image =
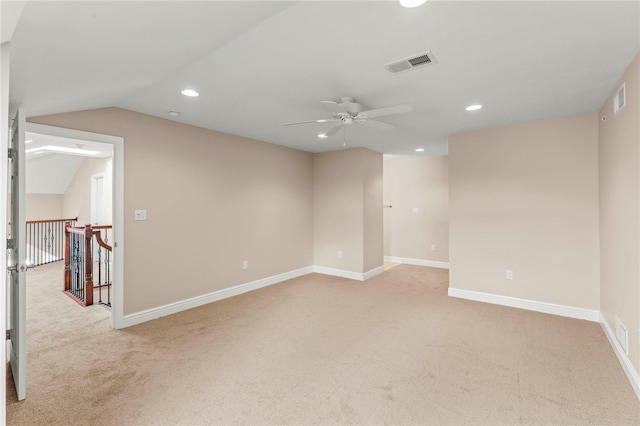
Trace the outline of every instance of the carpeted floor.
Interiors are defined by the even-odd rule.
[[[123,330],[110,330],[108,311],[98,306],[82,308],[61,293],[58,275],[62,277],[62,265],[54,264],[32,269],[28,275],[28,399],[17,403],[10,376],[7,391],[7,420],[10,425],[104,424],[125,425],[181,424],[188,425],[223,424],[547,424],[640,424],[640,406],[599,324],[447,297],[448,271],[402,264],[364,283],[314,274]]]

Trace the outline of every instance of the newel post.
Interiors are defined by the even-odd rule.
[[[64,287],[64,291],[67,292],[70,288],[70,256],[71,258],[70,251],[70,242],[69,229],[71,226],[71,221],[65,221],[64,228]]]
[[[92,246],[93,230],[91,225],[87,224],[84,229],[85,245],[85,306],[93,305],[93,269],[92,250]]]

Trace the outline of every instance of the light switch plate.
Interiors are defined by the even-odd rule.
[[[147,214],[146,210],[135,210],[135,219],[136,221],[140,221],[147,220]]]

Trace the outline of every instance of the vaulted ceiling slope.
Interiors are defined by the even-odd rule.
[[[442,155],[446,153],[448,133],[597,112],[640,47],[640,10],[638,1],[431,1],[416,9],[404,9],[395,1],[316,1],[282,2],[257,1],[153,2],[27,2],[11,42],[11,106],[22,105],[31,116],[102,107],[115,106],[207,128],[312,152],[335,150],[347,146],[364,146],[386,154],[413,155],[415,148],[425,147],[424,155]],[[353,97],[365,110],[409,103],[413,112],[379,118],[398,127],[394,130],[380,130],[362,126],[348,126],[327,140],[316,136],[330,127],[326,122],[284,127],[282,123],[332,117],[319,100],[338,101],[342,97]],[[438,63],[404,73],[390,74],[383,65],[430,50]],[[199,90],[201,96],[189,99],[179,93],[185,86]],[[471,103],[481,103],[485,108],[471,113],[464,108]],[[179,116],[168,116],[169,110],[179,111]]]

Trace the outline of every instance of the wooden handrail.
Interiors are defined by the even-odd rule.
[[[81,235],[84,235],[85,233],[85,228],[83,227],[76,227],[68,226],[64,228],[69,232]]]
[[[96,238],[97,243],[102,247],[109,251],[112,251],[112,246],[109,245],[104,242],[101,236],[101,232],[99,229],[98,231],[94,231],[93,234]],[[96,227],[92,228],[95,229],[95,228]]]
[[[40,223],[57,222],[73,222],[77,221],[77,217],[75,218],[60,219],[56,219],[38,220],[26,221],[26,224],[36,224]]]

